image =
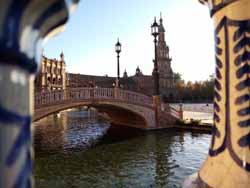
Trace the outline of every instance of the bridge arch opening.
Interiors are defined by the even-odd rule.
[[[140,114],[132,110],[121,107],[116,105],[104,104],[91,104],[87,106],[96,108],[100,113],[106,113],[110,119],[111,121],[111,123],[113,123],[117,125],[122,125],[137,128],[147,128],[148,126],[146,119]]]
[[[84,102],[86,103],[70,104],[66,106],[58,106],[56,109],[55,105],[52,109],[47,109],[43,110],[40,115],[34,118],[33,121],[37,121],[46,117],[53,114],[69,109],[78,108],[80,107],[86,110],[87,108],[93,107],[98,110],[98,112],[100,115],[104,113],[108,115],[108,120],[109,118],[110,122],[116,125],[121,125],[135,128],[144,129],[148,127],[149,126],[147,121],[143,116],[143,115],[136,112],[136,110],[125,108],[121,106],[114,104],[98,103]]]

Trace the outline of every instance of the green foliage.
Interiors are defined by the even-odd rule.
[[[179,80],[177,84],[175,89],[177,93],[173,102],[181,102],[179,101],[186,102],[209,102],[213,101],[214,91],[214,77],[212,74],[209,79],[204,81],[199,81],[193,82],[189,81],[186,83],[185,84],[184,80]]]
[[[181,75],[180,73],[174,73],[174,77],[177,82],[182,80]]]

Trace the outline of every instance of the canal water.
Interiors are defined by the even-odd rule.
[[[186,177],[197,171],[206,157],[211,137],[210,135],[206,134],[187,132],[172,130],[166,130],[147,132],[115,125],[111,125],[105,120],[98,117],[93,113],[79,109],[71,109],[73,110],[61,112],[34,123],[35,167],[35,186],[38,188],[143,188],[180,188],[182,183]]]

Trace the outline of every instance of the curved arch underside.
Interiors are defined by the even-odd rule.
[[[36,121],[45,117],[49,115],[60,111],[77,107],[85,106],[94,107],[100,112],[105,112],[109,117],[112,123],[122,125],[138,128],[145,129],[152,127],[155,127],[155,115],[153,109],[151,108],[141,106],[119,102],[74,102],[76,103],[65,104],[55,104],[57,105],[43,107],[36,109],[33,117],[33,121]]]

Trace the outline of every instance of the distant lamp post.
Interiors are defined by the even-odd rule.
[[[160,94],[159,89],[159,74],[158,70],[157,53],[157,38],[159,34],[159,26],[157,22],[156,23],[156,19],[155,17],[154,22],[151,26],[151,33],[154,37],[155,53],[155,59],[153,60],[154,62],[153,76],[154,80],[154,95],[158,95]]]
[[[121,51],[121,43],[119,41],[119,37],[118,40],[115,46],[115,50],[117,54],[117,78],[116,87],[118,87],[119,89],[120,85],[120,68],[119,61],[120,55],[119,55]]]

